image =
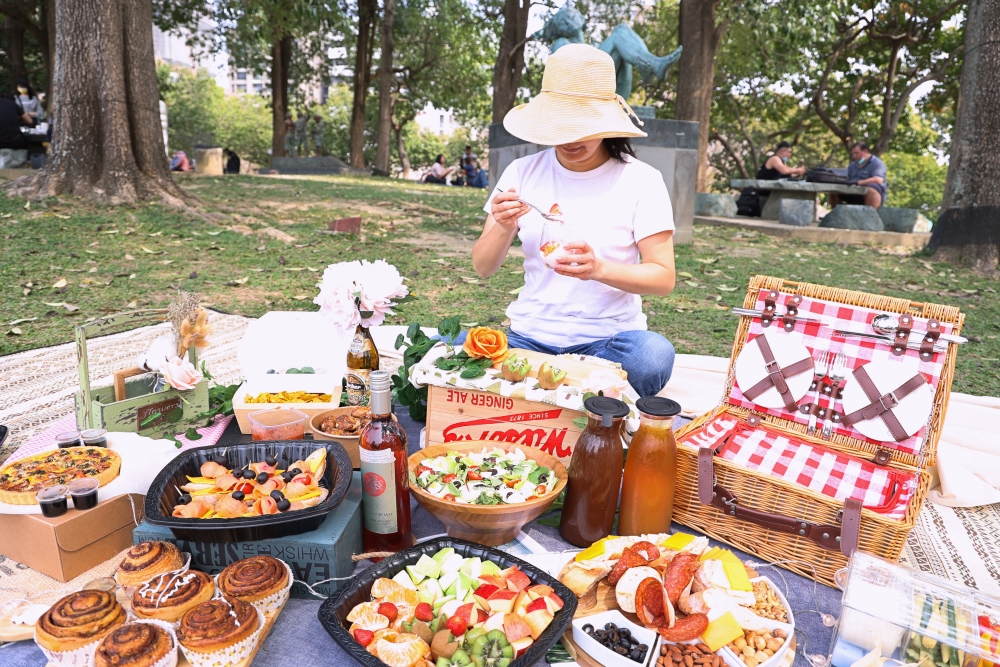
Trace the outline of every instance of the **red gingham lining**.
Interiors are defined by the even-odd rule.
[[[714,447],[725,440],[719,456],[740,466],[777,477],[841,501],[851,497],[861,501],[864,507],[893,519],[903,519],[909,502],[916,490],[918,475],[885,467],[816,445],[803,442],[759,425],[753,427],[721,415],[705,426],[684,438],[683,442],[697,446]]]
[[[785,332],[778,317],[770,328],[803,344],[815,356],[816,351],[844,352],[848,359],[848,373],[875,359],[887,359],[898,362],[907,356],[919,362],[919,372],[923,374],[935,393],[938,387],[946,356],[944,352],[933,355],[930,361],[922,361],[917,350],[909,349],[900,357],[892,356],[890,345],[855,337],[846,338],[834,337],[833,328],[873,333],[869,325],[880,311],[831,302],[804,296],[798,308],[800,316],[821,315],[835,325],[831,329],[817,324],[797,322],[792,332]],[[857,439],[872,442],[907,453],[920,454],[924,443],[927,429],[926,423],[915,435],[899,443],[872,441],[852,427],[834,425],[834,432]],[[763,408],[744,398],[742,392],[734,383],[728,402],[733,405],[804,424],[808,424],[809,416],[798,413],[793,415],[783,410]],[[747,344],[764,331],[759,317],[752,320],[747,339]],[[922,332],[927,330],[927,318],[914,317],[912,331]],[[785,313],[785,301],[793,293],[781,292],[777,301],[779,315]],[[766,292],[761,290],[755,308],[762,311]],[[953,330],[952,324],[941,322],[941,333],[951,334]],[[839,401],[835,409],[842,412],[843,408]],[[808,395],[803,400],[811,400]]]

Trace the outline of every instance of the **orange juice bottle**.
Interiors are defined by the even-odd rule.
[[[636,406],[640,413],[640,425],[629,446],[625,465],[619,514],[618,533],[623,536],[663,533],[669,533],[672,517],[677,465],[676,445],[672,429],[673,417],[680,413],[680,405],[674,401],[661,397],[647,397],[637,400]]]

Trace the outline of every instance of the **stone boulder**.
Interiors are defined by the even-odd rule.
[[[781,198],[778,203],[778,222],[782,224],[796,226],[810,226],[813,222],[815,211],[815,202],[811,199],[801,199]]]
[[[849,205],[841,204],[836,207],[820,221],[820,227],[829,228],[861,230],[866,231],[885,231],[885,226],[875,208],[862,205]]]
[[[695,210],[695,215],[701,216],[731,218],[736,217],[737,213],[737,208],[734,196],[727,194],[701,193],[696,193]]]
[[[924,232],[931,232],[932,222],[916,209],[889,207],[882,206],[877,211],[879,216],[882,220],[886,231],[891,231],[903,233]]]

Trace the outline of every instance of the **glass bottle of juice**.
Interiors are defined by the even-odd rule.
[[[646,397],[638,400],[636,406],[640,413],[640,427],[631,440],[625,466],[618,526],[618,534],[624,536],[665,533],[670,533],[676,480],[677,458],[676,446],[672,428],[673,417],[680,412],[681,406],[674,401],[661,397]]]
[[[368,328],[358,323],[354,337],[350,345],[347,357],[347,369],[346,378],[348,405],[368,405],[370,390],[369,385],[370,373],[379,368],[379,355]]]
[[[392,417],[391,384],[388,371],[371,371],[371,396],[370,407],[372,420],[363,430],[359,439],[359,454],[363,488],[363,532],[366,551],[383,551],[398,552],[413,546],[411,527],[407,461],[407,438],[404,430]]]
[[[622,480],[624,457],[620,433],[622,418],[629,414],[629,407],[619,400],[608,397],[589,397],[584,404],[588,417],[588,425],[575,444],[568,473],[568,480],[559,533],[569,542],[577,546],[585,547],[611,534]]]

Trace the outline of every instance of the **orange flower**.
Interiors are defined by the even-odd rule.
[[[508,354],[507,338],[504,332],[486,327],[475,327],[470,330],[463,345],[463,349],[470,357],[491,359],[497,364],[502,362]]]

